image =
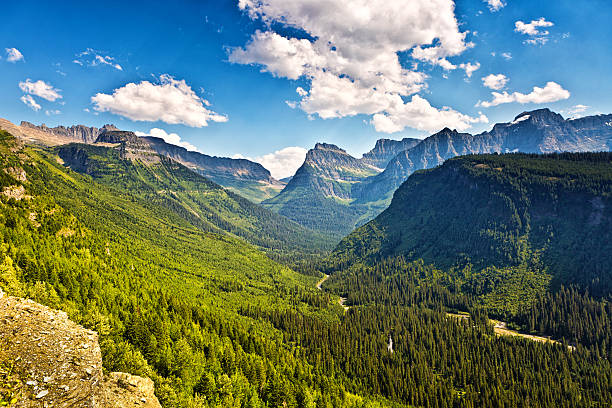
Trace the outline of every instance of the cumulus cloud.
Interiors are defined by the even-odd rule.
[[[571,107],[567,109],[562,111],[565,114],[570,117],[574,117],[585,112],[586,110],[590,108],[590,106],[579,104]]]
[[[182,140],[180,136],[176,133],[168,133],[164,130],[159,128],[153,128],[146,132],[142,132],[136,131],[135,134],[140,137],[147,136],[151,136],[163,139],[167,143],[182,147],[183,147],[189,151],[198,151],[198,149],[192,144],[186,141]]]
[[[208,109],[210,103],[196,94],[184,80],[176,80],[172,76],[165,74],[160,76],[158,85],[145,80],[139,83],[130,83],[114,90],[112,94],[99,93],[91,98],[95,110],[99,112],[110,112],[137,121],[160,121],[170,124],[182,124],[193,127],[206,127],[210,121],[217,122],[227,122],[227,116],[218,114]]]
[[[91,66],[95,66],[104,65],[109,66],[117,70],[122,71],[123,67],[114,60],[116,59],[99,51],[97,51],[91,48],[89,48],[84,51],[76,55],[76,57],[72,62],[82,66],[86,65]]]
[[[401,100],[397,100],[395,105],[387,109],[385,113],[378,113],[373,116],[372,123],[377,131],[387,133],[393,133],[409,127],[430,132],[440,130],[440,124],[443,123],[448,127],[462,131],[467,129],[474,123],[488,123],[488,119],[485,115],[481,114],[476,119],[456,111],[448,107],[437,109],[430,105],[428,101],[418,95],[414,95],[409,102],[405,103]]]
[[[18,49],[14,48],[6,48],[5,51],[6,51],[7,57],[6,57],[8,62],[13,62],[13,63],[24,60],[24,56],[23,55]]]
[[[491,101],[478,102],[477,106],[481,106],[486,108],[503,104],[516,102],[521,104],[532,103],[540,104],[553,102],[570,98],[570,92],[566,90],[560,85],[551,81],[546,84],[543,88],[535,87],[533,89],[529,94],[525,94],[517,92],[510,93],[506,92],[492,92],[493,100]]]
[[[19,82],[19,88],[25,93],[37,96],[49,101],[54,101],[61,98],[60,91],[49,84],[41,80],[33,82],[29,78],[24,82]]]
[[[259,163],[269,170],[272,176],[277,179],[280,179],[293,176],[297,170],[304,162],[307,151],[304,147],[293,146],[292,147],[288,147],[260,156],[253,158],[249,158],[238,154],[233,156],[233,158],[244,158]]]
[[[525,23],[519,20],[515,22],[515,31],[522,34],[527,35],[530,37],[523,42],[534,45],[539,44],[545,44],[548,40],[549,30],[542,30],[542,28],[551,27],[555,24],[551,22],[546,20],[542,17],[537,20],[533,20],[529,23]]]
[[[477,62],[474,64],[467,62],[469,63],[463,63],[459,65],[459,68],[463,69],[465,72],[467,77],[470,78],[474,72],[480,68],[480,64],[481,63]]]
[[[45,110],[45,114],[48,116],[56,115],[61,114],[61,111],[59,110]]]
[[[41,106],[36,102],[32,96],[28,94],[29,95],[23,95],[20,99],[22,102],[35,111],[41,110]]]
[[[495,90],[500,90],[504,88],[509,80],[505,75],[501,74],[491,74],[481,78],[485,87]]]
[[[506,3],[502,0],[483,0],[484,2],[488,4],[489,9],[493,12],[495,12],[506,6]]]
[[[454,12],[454,2],[450,0],[415,0],[408,8],[403,0],[239,0],[239,7],[252,18],[262,20],[268,28],[264,31],[256,31],[244,47],[230,49],[229,62],[261,66],[261,70],[288,79],[305,79],[310,85],[310,89],[298,88],[299,102],[288,102],[289,106],[299,107],[310,115],[326,119],[363,114],[371,115],[378,114],[388,115],[412,112],[409,106],[402,110],[397,108],[398,101],[422,91],[427,75],[417,70],[417,64],[407,69],[400,62],[398,52],[408,52],[414,59],[441,66],[447,70],[459,68],[447,58],[457,56],[473,45],[465,41],[466,33],[460,31]],[[277,23],[303,32],[300,38],[277,33],[272,28]],[[459,66],[469,76],[480,65],[467,63]],[[396,123],[412,123],[409,117]],[[448,118],[448,114],[439,114],[440,119]],[[443,127],[448,123],[439,122],[436,127]]]

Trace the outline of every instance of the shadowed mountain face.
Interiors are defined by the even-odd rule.
[[[45,125],[37,126],[28,122],[22,122],[19,127],[7,121],[0,120],[0,127],[24,139],[46,145],[59,145],[73,142],[90,144],[97,143],[121,143],[129,140],[133,151],[137,144],[142,157],[146,150],[168,157],[182,164],[228,189],[254,202],[258,202],[274,196],[280,192],[286,183],[276,180],[271,176],[269,171],[259,164],[245,159],[235,159],[210,156],[199,152],[189,151],[182,147],[167,143],[163,139],[154,137],[138,137],[132,132],[119,131],[114,125],[106,125],[100,128],[77,125],[69,127],[59,126],[51,129]],[[120,138],[115,141],[114,137]]]
[[[363,262],[375,263],[383,259],[402,256],[412,259],[420,259],[444,269],[456,266],[458,271],[469,264],[472,273],[491,274],[490,268],[511,268],[498,273],[507,276],[508,285],[515,277],[517,286],[522,276],[529,280],[528,272],[536,268],[541,272],[538,285],[550,278],[552,285],[577,285],[604,296],[612,290],[612,167],[612,152],[589,153],[472,155],[450,159],[438,168],[416,172],[398,188],[389,207],[375,219],[352,233],[337,246],[332,259],[344,265]]]

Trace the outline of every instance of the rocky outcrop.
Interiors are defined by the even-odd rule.
[[[391,159],[401,152],[409,149],[421,142],[421,139],[405,138],[401,140],[383,139],[377,140],[374,148],[362,156],[362,162],[375,166],[381,169],[385,168]]]
[[[69,320],[65,312],[57,311],[31,301],[3,295],[0,289],[0,362],[11,364],[18,379],[15,383],[14,396],[15,400],[14,407],[93,407],[107,408],[124,407],[136,407],[157,408],[161,407],[153,392],[153,384],[151,380],[122,373],[111,373],[105,377],[102,368],[102,362],[97,333],[86,329]]]
[[[20,127],[38,130],[47,133],[51,133],[75,142],[88,143],[93,143],[98,138],[100,134],[106,131],[117,131],[120,130],[111,124],[104,125],[103,128],[89,127],[82,125],[77,125],[68,127],[60,126],[52,128],[47,127],[45,124],[38,126],[26,121],[22,121]]]

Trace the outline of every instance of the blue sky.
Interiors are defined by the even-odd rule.
[[[612,63],[609,41],[612,36],[612,4],[608,1],[488,1],[413,0],[323,1],[243,0],[239,1],[107,1],[103,2],[41,1],[6,2],[3,6],[3,23],[0,27],[0,116],[15,122],[25,120],[50,126],[80,124],[98,126],[111,122],[124,129],[157,134],[212,155],[251,157],[262,162],[280,176],[298,166],[304,151],[318,141],[334,142],[356,156],[370,149],[378,138],[424,137],[445,126],[477,132],[489,129],[495,122],[508,121],[522,111],[546,106],[567,116],[612,113],[612,83],[609,79]]]

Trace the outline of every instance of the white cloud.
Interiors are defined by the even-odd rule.
[[[304,162],[307,151],[304,147],[293,146],[292,147],[288,147],[254,158],[250,158],[237,154],[232,157],[236,159],[243,158],[259,163],[269,170],[272,176],[277,179],[281,179],[294,175],[297,170]]]
[[[468,62],[469,63],[463,63],[459,65],[459,68],[463,69],[465,72],[467,77],[470,78],[474,72],[480,68],[480,64],[481,63],[477,62],[474,64],[472,64]]]
[[[529,23],[525,23],[519,20],[515,22],[515,31],[522,34],[531,36],[523,42],[534,45],[541,44],[546,44],[548,40],[549,31],[545,30],[541,30],[541,28],[551,27],[555,24],[546,20],[542,17],[537,20],[533,20]]]
[[[41,109],[41,107],[34,99],[31,95],[23,95],[20,99],[22,102],[35,111],[37,111]]]
[[[546,21],[544,17],[537,20],[533,20],[529,23],[525,23],[519,20],[515,22],[515,31],[524,34],[532,36],[539,35],[546,35],[549,33],[546,30],[542,31],[539,30],[540,27],[550,27],[554,25],[552,22]]]
[[[505,52],[501,54],[503,58],[507,60],[511,60],[512,58],[512,54],[509,52]]]
[[[495,90],[500,90],[504,88],[509,80],[505,75],[501,74],[491,74],[487,76],[482,78],[483,83],[485,87]]]
[[[565,114],[570,117],[574,117],[585,112],[586,110],[590,108],[590,106],[579,104],[562,111]]]
[[[560,85],[554,82],[548,82],[543,88],[535,87],[533,89],[529,94],[525,94],[517,92],[510,94],[505,91],[501,93],[497,92],[492,92],[493,100],[491,101],[478,102],[477,106],[487,107],[486,108],[503,104],[516,102],[521,104],[532,103],[540,104],[553,102],[570,98],[570,92],[566,90]]]
[[[398,100],[420,92],[426,85],[427,74],[417,71],[418,63],[408,69],[401,65],[398,52],[408,52],[415,59],[438,65],[447,70],[458,68],[446,58],[459,55],[474,44],[465,42],[466,33],[460,31],[454,12],[454,2],[450,0],[414,0],[409,7],[401,0],[239,0],[238,6],[253,19],[261,19],[266,25],[268,30],[255,32],[245,47],[230,49],[229,60],[235,63],[257,65],[276,76],[291,79],[307,79],[310,89],[298,88],[299,103],[288,102],[290,106],[298,106],[312,117],[316,115],[324,119],[365,114],[391,114],[390,108],[398,115]],[[311,38],[296,38],[274,32],[273,23],[285,25],[308,34]],[[474,71],[477,64],[462,64],[468,76]],[[405,118],[397,123],[412,123],[411,118]],[[439,114],[440,119],[448,118],[448,114]],[[410,114],[412,109],[403,109],[404,114]],[[438,123],[438,127],[444,127],[447,123]]]
[[[409,102],[403,103],[400,98],[396,104],[384,113],[378,113],[373,116],[372,123],[377,131],[387,133],[392,133],[400,131],[406,127],[411,127],[416,129],[430,132],[434,132],[441,129],[440,125],[442,122],[445,126],[462,131],[470,127],[472,123],[488,123],[488,118],[484,115],[480,113],[478,118],[473,118],[456,111],[448,107],[437,109],[431,106],[428,101],[415,94]]]
[[[198,96],[184,80],[177,80],[169,75],[165,74],[160,76],[160,84],[155,84],[145,80],[139,83],[130,83],[114,90],[112,94],[99,93],[91,98],[95,110],[99,112],[107,111],[136,121],[160,121],[170,124],[182,124],[193,127],[202,127],[207,126],[209,121],[218,122],[226,122],[228,117],[216,113],[206,108],[211,105],[208,101]]]
[[[20,82],[19,87],[23,92],[37,96],[49,101],[54,101],[63,97],[59,93],[60,91],[44,81],[40,80],[33,82],[29,78],[24,82]]]
[[[484,2],[488,4],[489,9],[493,12],[497,11],[506,6],[506,3],[502,0],[483,0]]]
[[[61,114],[61,111],[59,110],[45,110],[45,114],[48,116]]]
[[[15,63],[16,62],[25,60],[24,59],[23,54],[17,49],[15,48],[7,48],[5,49],[7,56],[7,61]]]
[[[135,134],[140,137],[147,136],[151,136],[163,139],[167,143],[182,147],[183,147],[189,151],[199,151],[194,145],[186,141],[182,140],[180,136],[176,133],[168,133],[164,130],[159,128],[153,128],[148,132],[142,132],[136,131]]]
[[[525,40],[524,43],[534,45],[538,45],[538,44],[542,45],[546,44],[549,40],[548,37],[533,37],[535,38],[530,38]]]
[[[84,51],[76,55],[76,59],[73,60],[73,63],[83,66],[85,65],[92,66],[106,65],[118,70],[122,71],[123,67],[116,62],[114,58],[99,51],[97,51],[91,48],[89,48]]]

